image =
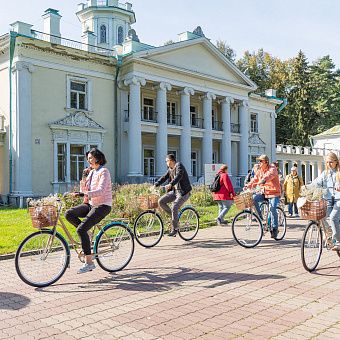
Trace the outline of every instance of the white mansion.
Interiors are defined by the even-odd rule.
[[[98,146],[106,155],[113,180],[119,182],[143,182],[161,174],[166,170],[165,157],[167,153],[173,153],[183,162],[194,181],[203,176],[204,164],[215,163],[227,163],[235,184],[245,175],[259,154],[266,153],[274,161],[276,152],[275,117],[285,104],[270,90],[263,96],[253,94],[257,86],[222,54],[204,35],[199,27],[194,31],[179,34],[179,42],[157,48],[140,42],[131,26],[136,20],[130,3],[121,4],[116,0],[101,1],[91,0],[79,5],[77,15],[82,26],[83,33],[81,42],[69,40],[61,36],[60,28],[61,16],[57,10],[49,9],[43,14],[44,32],[34,30],[32,25],[18,21],[12,24],[11,32],[0,36],[0,157],[0,194],[14,196],[44,195],[53,192],[63,192],[79,180],[85,163],[84,154],[91,146]]]

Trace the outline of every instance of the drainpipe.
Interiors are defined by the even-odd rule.
[[[13,154],[12,150],[13,146],[12,126],[13,122],[12,113],[13,109],[12,100],[12,66],[14,55],[16,41],[17,33],[12,31],[10,33],[10,51],[9,78],[9,92],[10,90],[9,97],[10,102],[9,105],[9,193],[10,195],[13,191],[13,172],[12,174],[13,166]]]
[[[113,179],[115,183],[117,181],[118,165],[118,100],[117,102],[118,96],[118,82],[117,82],[122,63],[122,57],[118,55],[115,57],[117,58],[116,71],[115,78],[114,99],[114,174]]]
[[[277,114],[283,110],[288,104],[288,102],[287,98],[282,98],[284,99],[280,98],[275,98],[283,101],[282,103],[276,111],[276,115]]]

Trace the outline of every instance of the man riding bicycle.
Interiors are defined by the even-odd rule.
[[[273,164],[269,164],[269,159],[267,155],[262,155],[257,158],[259,161],[260,166],[254,177],[244,188],[253,188],[259,185],[263,188],[263,193],[254,194],[253,199],[255,208],[260,218],[263,219],[259,203],[268,198],[269,203],[270,211],[272,218],[272,222],[271,237],[276,238],[278,234],[278,215],[276,209],[280,201],[281,190],[278,172],[276,166]]]
[[[165,187],[167,193],[160,198],[158,202],[159,206],[171,217],[171,230],[168,236],[176,236],[178,229],[178,213],[181,206],[189,199],[192,188],[190,182],[189,177],[186,170],[184,166],[181,162],[176,162],[175,156],[172,154],[168,154],[166,158],[166,162],[168,167],[168,171],[154,184],[156,188],[168,180],[170,182]],[[174,202],[172,209],[167,204],[171,202]]]

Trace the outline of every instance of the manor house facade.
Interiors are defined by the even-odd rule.
[[[48,8],[43,15],[44,33],[34,30],[32,25],[18,21],[12,24],[11,32],[0,36],[0,129],[0,194],[15,196],[44,195],[53,192],[64,192],[77,183],[86,164],[84,154],[91,147],[96,146],[104,151],[114,182],[148,182],[166,171],[165,157],[167,153],[173,153],[183,162],[194,182],[203,176],[204,164],[217,163],[227,163],[235,185],[239,185],[258,155],[265,153],[274,161],[276,148],[275,123],[276,114],[282,107],[282,101],[269,92],[267,96],[254,95],[256,85],[219,51],[204,35],[200,27],[191,32],[180,33],[178,42],[164,46],[156,47],[142,43],[131,26],[137,21],[130,3],[121,4],[114,0],[103,1],[91,0],[79,5],[77,14],[84,34],[79,42],[64,38],[61,34],[61,16],[57,10]]]

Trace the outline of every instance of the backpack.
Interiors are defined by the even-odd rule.
[[[213,182],[209,187],[210,191],[213,192],[217,192],[219,191],[221,187],[220,182],[220,173],[219,173],[217,174],[216,174]]]

